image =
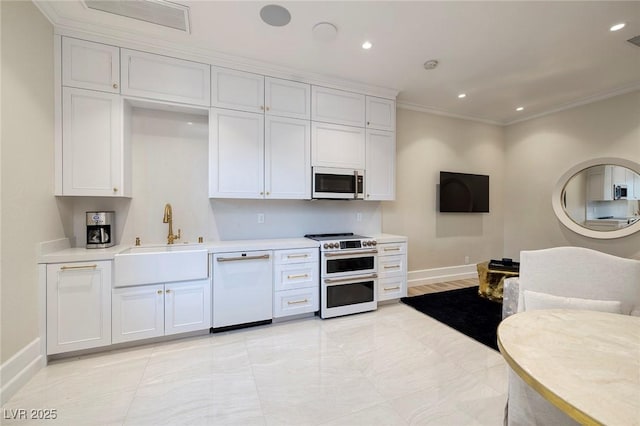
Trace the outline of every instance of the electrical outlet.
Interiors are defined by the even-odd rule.
[[[263,224],[265,221],[265,217],[264,213],[258,213],[257,218],[257,223],[259,224]]]
[[[469,256],[465,256],[464,259],[465,264],[469,264],[470,262],[470,258]]]
[[[362,222],[362,214],[361,212],[357,212],[356,215],[356,221],[358,222]]]

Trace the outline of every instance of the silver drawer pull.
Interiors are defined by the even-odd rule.
[[[305,253],[306,254],[301,254],[287,255],[287,259],[298,258],[305,258],[309,257],[309,255]]]
[[[308,278],[308,276],[310,275],[306,274],[300,274],[296,275],[288,275],[287,278],[288,279]]]
[[[219,262],[242,261],[247,260],[252,260],[269,259],[271,255],[267,254],[263,254],[265,255],[247,256],[231,257],[225,258],[221,257],[217,258],[218,263]]]
[[[386,266],[385,264],[384,269],[396,269],[400,268],[400,265],[396,265]]]
[[[377,278],[378,275],[374,273],[369,275],[363,276],[347,277],[339,279],[326,279],[323,281],[328,284],[344,282],[357,281]]]
[[[397,290],[400,289],[400,286],[396,286],[394,287],[385,287],[384,290],[387,291]]]
[[[294,301],[289,301],[287,302],[289,306],[290,305],[301,304],[309,302],[307,301],[309,300],[305,298],[304,300]]]
[[[331,253],[325,253],[325,257],[350,256],[368,254],[376,254],[379,252],[375,249],[373,250],[361,251],[339,252],[334,253],[330,252]]]
[[[72,266],[63,266],[59,269],[64,270],[71,270],[90,269],[95,269],[97,268],[97,264],[92,264],[92,265]]]
[[[382,249],[385,251],[399,251],[401,250],[400,247],[390,247],[388,248],[386,247]]]

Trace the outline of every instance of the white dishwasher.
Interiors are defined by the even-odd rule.
[[[213,329],[218,328],[272,320],[273,290],[272,251],[249,251],[245,252],[230,252],[213,254],[213,307],[212,319]]]

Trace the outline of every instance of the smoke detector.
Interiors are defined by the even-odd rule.
[[[147,22],[190,33],[189,7],[183,5],[164,0],[140,0],[136,1],[126,0],[84,0],[83,3],[87,8]]]
[[[424,65],[423,65],[426,70],[430,70],[435,69],[438,65],[439,64],[438,60],[432,59],[434,60],[429,60],[424,63]]]

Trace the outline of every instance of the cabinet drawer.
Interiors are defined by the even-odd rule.
[[[399,243],[388,243],[378,244],[379,256],[398,255],[406,255],[407,249],[407,244],[403,242]]]
[[[394,256],[386,256],[378,257],[378,273],[380,277],[384,277],[388,275],[406,274],[406,256],[402,255],[398,255]]]
[[[276,266],[274,270],[274,287],[276,291],[304,288],[313,286],[317,288],[319,282],[318,279],[318,272],[319,266],[317,262],[313,262],[311,263],[306,263],[283,265]]]
[[[285,317],[285,316],[316,312],[319,308],[319,291],[317,287],[300,289],[276,292],[274,296],[274,306],[273,308],[274,318]]]
[[[406,297],[406,277],[404,275],[400,276],[386,278],[382,278],[378,279],[378,301],[381,301]]]
[[[175,102],[206,106],[210,106],[210,65],[178,59],[160,55],[122,49],[122,94]]]
[[[297,263],[318,262],[318,248],[309,248],[307,249],[300,249],[278,250],[274,252],[274,260],[276,265],[283,265]]]

